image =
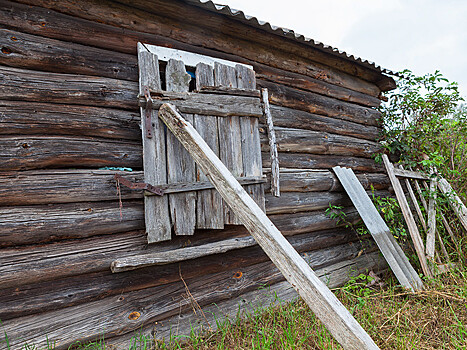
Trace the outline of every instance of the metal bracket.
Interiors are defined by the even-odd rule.
[[[153,131],[152,124],[152,119],[153,101],[151,96],[149,87],[148,86],[144,86],[143,88],[145,100],[146,101],[145,110],[145,121],[146,137],[148,138],[152,138]]]
[[[114,179],[120,184],[131,189],[138,190],[144,190],[155,194],[160,196],[164,195],[164,191],[161,189],[147,183],[135,183],[128,180],[124,178],[120,175],[118,173],[114,175]]]

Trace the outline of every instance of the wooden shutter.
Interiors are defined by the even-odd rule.
[[[242,224],[213,188],[196,190],[196,182],[204,183],[209,180],[196,165],[191,157],[175,137],[157,119],[157,106],[169,101],[178,107],[186,119],[199,133],[232,173],[241,182],[250,184],[243,186],[264,211],[264,192],[258,118],[262,116],[260,93],[256,89],[255,74],[251,67],[226,61],[219,62],[212,58],[149,45],[138,44],[138,51],[140,74],[140,92],[142,96],[148,85],[153,101],[152,110],[148,113],[145,108],[141,108],[141,121],[143,140],[143,155],[144,177],[146,182],[157,187],[163,185],[169,189],[175,187],[184,190],[166,194],[162,197],[152,196],[145,197],[145,220],[149,243],[170,239],[172,226],[176,235],[192,235],[196,229],[223,229],[225,225],[237,225]],[[161,61],[165,60],[165,90],[162,90],[158,53]],[[192,76],[186,72],[188,64],[195,77],[195,91],[190,91],[190,82],[193,86]],[[148,116],[150,116],[154,135],[148,135]]]

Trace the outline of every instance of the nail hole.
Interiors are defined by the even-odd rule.
[[[31,147],[26,143],[24,143],[20,146],[25,149],[27,149]]]
[[[10,54],[12,53],[11,49],[10,49],[6,47],[2,47],[1,51],[2,51],[3,54]]]
[[[18,39],[14,36],[13,35],[10,39],[13,41],[18,41]]]

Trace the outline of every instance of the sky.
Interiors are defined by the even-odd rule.
[[[461,94],[467,99],[467,0],[285,0],[213,0],[217,3],[224,4],[277,26],[288,28],[313,39],[368,60],[393,71],[400,71],[407,68],[420,75],[440,70],[443,75],[451,81],[458,81]]]

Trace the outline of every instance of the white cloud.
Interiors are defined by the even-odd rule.
[[[451,80],[459,82],[462,93],[467,97],[467,66],[466,62],[467,52],[467,1],[463,0],[385,0],[323,0],[319,1],[293,0],[284,1],[270,0],[219,0],[223,3],[275,25],[285,27],[316,40],[377,63],[386,68],[397,71],[408,68],[419,74],[430,73],[438,69]]]

